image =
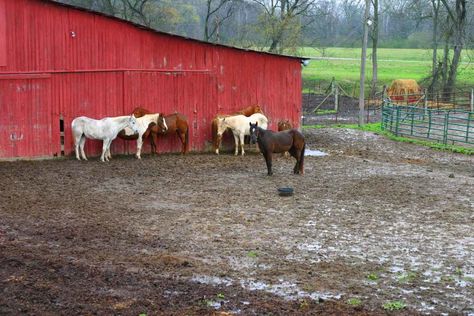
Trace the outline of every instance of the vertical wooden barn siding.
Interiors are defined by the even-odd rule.
[[[61,149],[67,156],[73,152],[70,124],[74,117],[84,115],[95,118],[128,114],[136,105],[167,114],[177,111],[187,115],[191,126],[190,134],[191,150],[199,151],[207,149],[211,140],[210,122],[216,113],[231,113],[251,104],[260,104],[271,121],[270,128],[276,129],[277,120],[287,118],[298,126],[301,107],[301,68],[299,59],[247,51],[210,44],[145,29],[124,21],[42,0],[0,0],[0,123],[0,158],[29,157],[47,157],[61,155]],[[181,145],[175,136],[160,139],[159,148],[161,152],[178,151]],[[135,143],[115,140],[112,147],[112,153],[129,153],[135,151]],[[100,141],[89,141],[86,149],[88,154],[99,154],[101,149]],[[64,122],[64,149],[61,148],[60,119]]]

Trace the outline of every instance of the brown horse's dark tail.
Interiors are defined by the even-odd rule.
[[[300,174],[303,175],[304,173],[304,161],[305,151],[305,147],[306,145],[304,141],[303,146],[303,147],[301,151],[300,164],[299,162]]]

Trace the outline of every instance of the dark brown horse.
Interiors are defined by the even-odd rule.
[[[165,131],[159,128],[159,126],[150,126],[149,131],[147,131],[146,137],[151,134],[152,138],[151,144],[152,148],[152,152],[157,152],[156,144],[158,135],[167,135],[174,132],[177,134],[182,144],[182,149],[181,153],[186,154],[189,149],[189,129],[187,119],[185,115],[178,113],[168,115],[164,116],[165,121],[167,126],[167,130]],[[137,117],[139,117],[150,113],[150,111],[140,107],[138,107],[133,110],[133,114]]]
[[[214,117],[211,123],[212,133],[213,150],[217,155],[222,139],[222,134],[220,137],[217,132],[218,128],[218,122],[219,118],[222,118],[227,117],[233,115],[240,115],[238,114],[244,115],[248,117],[256,113],[264,113],[259,105],[253,105],[245,108],[239,111],[229,115],[225,114],[219,114]]]
[[[258,142],[259,148],[265,159],[269,176],[273,175],[272,168],[272,153],[281,153],[287,151],[297,160],[293,170],[294,174],[304,174],[304,163],[305,141],[304,137],[297,129],[292,129],[279,132],[275,132],[263,129],[256,124],[249,123],[250,125],[250,135],[252,143]]]

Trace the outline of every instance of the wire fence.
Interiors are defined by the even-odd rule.
[[[328,84],[321,84],[321,82],[306,82],[304,87],[303,102],[303,125],[321,124],[326,125],[345,123],[357,123],[360,114],[358,98],[354,98],[354,89],[348,93],[341,84],[334,79]],[[418,93],[410,94],[406,93],[397,95],[387,95],[386,86],[382,90],[365,99],[364,106],[364,119],[367,123],[379,121],[380,122],[382,114],[382,108],[385,99],[392,104],[408,107],[410,106],[425,109],[435,109],[460,110],[474,112],[474,89],[470,88],[464,89],[458,89],[451,93],[447,93],[440,91],[436,91],[428,94],[428,90],[422,90]]]

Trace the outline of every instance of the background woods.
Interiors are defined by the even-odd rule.
[[[297,53],[300,47],[312,47],[320,51],[323,58],[328,47],[360,47],[362,35],[362,24],[365,1],[356,0],[106,0],[59,0],[63,2],[98,11],[163,31],[207,41],[271,52],[291,54]],[[377,48],[419,48],[432,50],[432,65],[426,74],[425,85],[430,91],[441,90],[450,95],[455,87],[462,54],[471,60],[471,50],[474,35],[473,12],[473,4],[465,0],[370,0],[370,17],[371,21],[369,43],[372,68],[371,83],[371,95],[378,89]]]

